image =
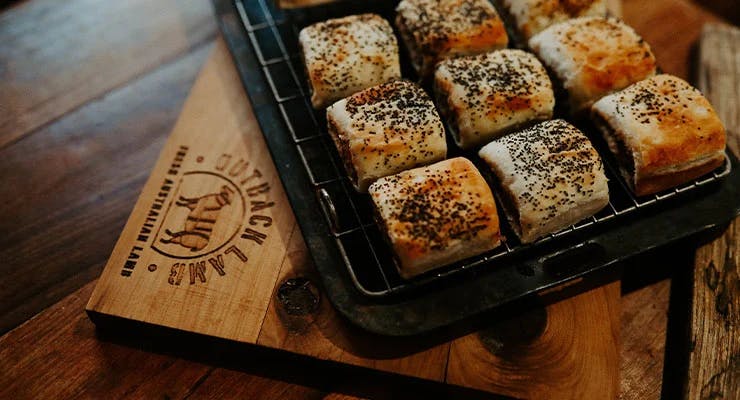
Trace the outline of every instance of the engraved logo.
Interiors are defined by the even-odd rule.
[[[123,263],[120,274],[127,278],[132,276],[140,263],[144,263],[146,272],[157,274],[161,270],[167,271],[167,283],[172,286],[206,284],[214,276],[224,277],[231,271],[242,273],[247,267],[249,250],[264,245],[273,222],[269,210],[276,204],[269,200],[270,185],[258,168],[245,159],[223,153],[217,157],[207,158],[201,155],[188,159],[189,146],[180,145],[161,182],[154,192],[128,256]],[[145,254],[151,249],[159,255]]]
[[[185,173],[176,189],[174,199],[169,205],[164,219],[158,230],[152,246],[155,251],[174,258],[187,259],[204,256],[218,250],[234,238],[238,233],[245,214],[245,203],[238,187],[225,177],[213,172],[197,171]]]

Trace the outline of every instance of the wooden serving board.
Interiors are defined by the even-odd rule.
[[[618,390],[618,337],[620,306],[620,284],[616,282],[544,307],[533,307],[525,314],[480,321],[481,330],[451,339],[379,337],[357,329],[338,315],[322,294],[319,281],[259,129],[225,44],[220,39],[201,73],[123,231],[86,307],[93,321],[104,321],[104,316],[156,325],[373,369],[519,397],[534,398],[614,398]]]

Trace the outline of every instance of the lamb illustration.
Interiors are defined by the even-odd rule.
[[[223,185],[220,192],[208,194],[197,198],[188,198],[181,195],[174,203],[178,206],[188,208],[190,211],[184,223],[184,229],[173,233],[169,228],[164,231],[169,237],[160,239],[160,242],[167,244],[174,243],[189,249],[193,252],[199,251],[207,246],[214,226],[223,207],[231,204],[234,193],[233,188]]]

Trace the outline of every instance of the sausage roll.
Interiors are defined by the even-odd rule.
[[[400,77],[400,67],[397,42],[390,25],[386,20],[376,14],[363,14],[329,20],[311,25],[301,30],[298,38],[312,94],[311,101],[314,108],[323,108],[338,100],[364,89]]]
[[[606,95],[624,88],[634,83],[654,75],[656,71],[656,63],[655,58],[648,44],[636,34],[634,30],[617,19],[593,17],[581,17],[551,26],[533,37],[529,42],[530,46],[544,63],[557,77],[567,93],[569,99],[570,113],[575,114],[587,112],[595,101]]]
[[[468,160],[462,157],[445,160],[428,166],[410,170],[378,180],[369,189],[381,227],[394,251],[400,275],[407,279],[432,269],[483,253],[500,245],[502,240],[495,202],[489,186],[474,165]]]
[[[397,80],[367,89],[335,103],[327,109],[328,130],[343,160],[348,175],[358,191],[365,192],[370,184],[379,178],[397,173],[407,169],[445,159],[447,150],[443,125],[431,99],[422,88],[408,81]]]
[[[525,42],[538,33],[550,26],[573,18],[587,16],[597,16],[604,17],[607,13],[606,0],[499,0],[508,15],[512,20],[517,32]]]
[[[607,181],[600,156],[584,134],[564,120],[551,120],[495,140],[481,149],[479,155],[492,169],[500,186],[500,198],[502,207],[521,243],[530,243],[545,235],[558,231],[596,213],[608,204],[609,198]]]
[[[619,163],[622,174],[638,196],[655,193],[697,178],[722,165],[725,158],[725,129],[709,102],[700,92],[681,79],[668,75],[658,75],[633,85],[622,91],[605,97],[594,104],[592,111],[594,122],[598,126]]]
[[[480,55],[463,57],[447,60],[440,63],[435,73],[435,92],[443,115],[449,123],[452,134],[457,144],[465,149],[484,144],[497,137],[532,123],[552,118],[555,101],[552,86],[546,70],[534,55],[520,50],[503,50]]]
[[[411,61],[423,82],[431,79],[436,63],[440,60],[454,56],[479,54],[507,47],[508,39],[502,20],[488,0],[402,0],[397,7],[396,24],[410,54]]]

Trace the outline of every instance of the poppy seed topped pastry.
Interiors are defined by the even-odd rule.
[[[356,189],[362,192],[376,179],[418,166],[428,164],[445,158],[447,150],[443,125],[431,99],[418,85],[407,81],[397,80],[364,90],[337,102],[327,109],[328,129],[341,156],[349,176]]]
[[[607,96],[595,103],[592,109],[593,118],[619,162],[622,174],[638,196],[655,193],[697,178],[721,166],[725,158],[725,129],[709,102],[700,92],[681,79],[670,75],[659,75],[635,84],[620,92]]]
[[[439,64],[435,74],[435,91],[442,113],[449,123],[455,141],[461,148],[468,149],[488,142],[511,131],[552,117],[555,103],[552,86],[546,70],[534,55],[520,50],[502,50],[489,53],[446,60]]]
[[[607,180],[600,157],[584,134],[564,120],[551,120],[495,140],[481,149],[479,155],[493,170],[501,188],[501,204],[512,226],[522,243],[530,243],[545,235],[558,231],[591,216],[606,206],[609,200]]]
[[[553,71],[567,92],[569,100],[570,112],[576,114],[589,110],[592,103],[606,95],[622,89],[634,83],[654,75],[656,70],[656,62],[649,45],[628,26],[615,18],[581,17],[551,26],[533,37],[528,44],[548,68]]]
[[[488,0],[402,0],[397,7],[396,24],[409,51],[412,62],[422,81],[426,81],[432,77],[436,63],[452,56],[479,54],[507,47],[508,38],[502,21],[494,8]]]
[[[526,40],[550,26],[554,24],[566,21],[572,18],[587,16],[598,16],[602,17],[606,16],[607,9],[605,0],[500,0],[513,20],[517,30],[522,36]]]
[[[378,180],[369,189],[378,217],[379,223],[394,251],[400,275],[406,279],[430,270],[483,253],[500,245],[502,239],[495,202],[489,186],[474,165],[469,160],[460,157],[442,161],[428,166],[410,170]]]
[[[376,14],[363,14],[329,20],[311,25],[301,30],[298,38],[312,94],[311,99],[313,107],[319,109],[363,89],[380,84],[401,76],[397,42],[390,25],[386,20]]]

